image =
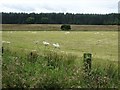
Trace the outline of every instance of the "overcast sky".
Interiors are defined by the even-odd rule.
[[[33,12],[38,13],[42,13],[40,12],[47,13],[45,12],[49,13],[54,12],[58,13],[61,12],[68,13],[66,12],[73,13],[95,13],[100,14],[113,13],[117,13],[118,11],[118,4],[119,0],[0,0],[0,12],[22,12],[31,13]]]

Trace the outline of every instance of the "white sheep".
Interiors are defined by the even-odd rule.
[[[54,43],[53,46],[56,48],[60,48],[60,45],[58,43]]]
[[[2,41],[2,44],[7,43],[5,44],[10,44],[12,42],[6,41]]]
[[[46,47],[47,46],[51,44],[45,41],[43,41],[43,43]]]
[[[69,34],[71,32],[65,32],[65,34]]]

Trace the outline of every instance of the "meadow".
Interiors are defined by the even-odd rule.
[[[8,31],[7,32],[8,29],[3,28],[2,35],[3,46],[4,50],[3,55],[3,63],[2,65],[3,69],[2,74],[3,72],[3,82],[2,86],[5,88],[11,87],[15,87],[22,88],[20,87],[29,88],[40,88],[44,89],[53,88],[117,88],[118,86],[118,32],[115,30],[116,26],[113,31],[109,30],[105,31],[103,30],[99,31],[100,27],[98,30],[89,31],[89,29],[80,30],[67,32],[68,31],[60,31],[55,30],[47,31],[47,29],[49,28],[38,31],[34,30],[17,31],[17,29],[13,31],[12,29]],[[90,72],[85,72],[84,70],[83,59],[83,54],[86,53],[91,53],[92,55],[92,68]],[[54,48],[52,44],[54,43],[59,43],[60,47],[61,48]],[[50,43],[50,45],[46,46],[43,44],[43,40]],[[12,27],[15,28],[15,26]],[[8,42],[10,43],[5,43]]]

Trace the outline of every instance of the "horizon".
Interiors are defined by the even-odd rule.
[[[18,13],[30,14],[34,13],[35,14],[42,14],[40,13],[49,14],[56,13],[57,14],[61,13],[62,14],[85,14],[83,15],[87,14],[98,15],[102,15],[115,14],[120,14],[118,12],[116,13],[108,13],[104,14],[98,13],[72,13],[68,12],[64,13],[65,12],[47,12],[49,13],[45,12],[41,12],[39,13],[33,12],[27,13],[29,12],[0,12],[3,13],[15,13],[20,14]]]

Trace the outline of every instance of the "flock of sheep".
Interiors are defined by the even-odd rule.
[[[54,48],[60,48],[60,45],[58,43],[54,43],[52,44]],[[50,43],[45,41],[41,42],[44,44],[42,45],[49,46],[50,44]],[[12,42],[6,41],[2,41],[2,44],[7,43],[5,44],[10,44]],[[40,42],[38,41],[34,42],[37,44]]]
[[[60,45],[58,43],[54,43],[52,44],[54,48],[60,48]],[[45,46],[49,46],[51,44],[49,42],[43,41],[43,43]]]
[[[60,47],[59,43],[54,43],[51,45],[55,48],[61,49],[60,48]],[[44,41],[41,43],[45,46],[49,46],[51,44],[48,42]],[[40,42],[38,41],[34,42],[37,44]]]

